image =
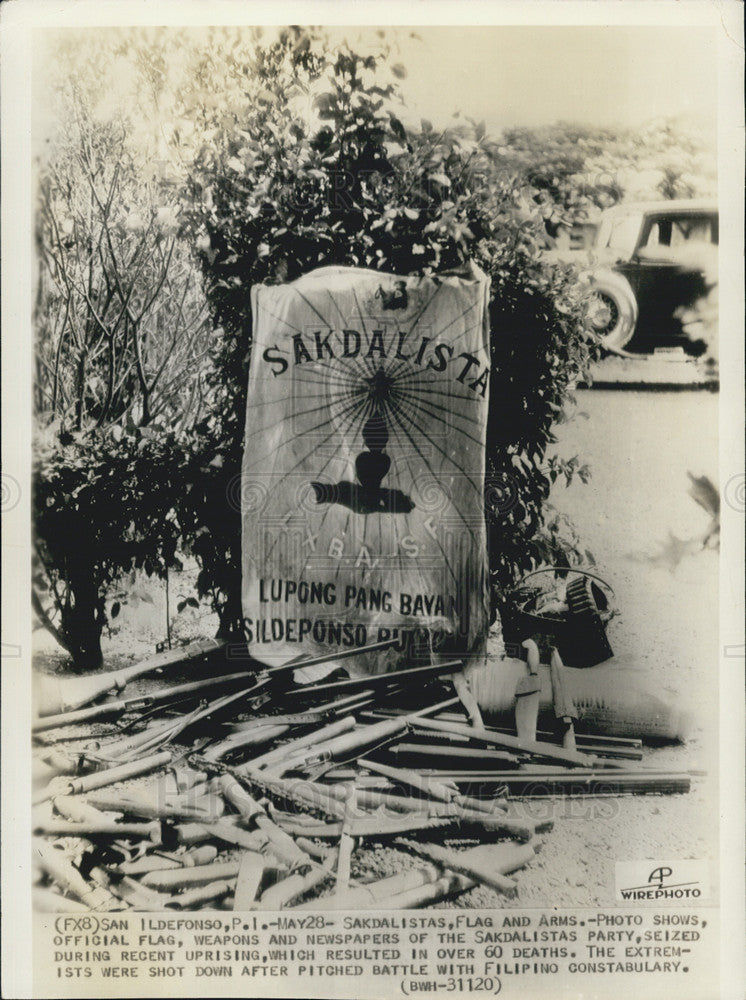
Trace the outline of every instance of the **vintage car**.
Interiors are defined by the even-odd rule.
[[[689,356],[702,356],[711,346],[703,335],[703,325],[697,318],[703,314],[703,303],[712,303],[712,294],[717,284],[718,212],[715,202],[671,200],[654,203],[623,204],[603,212],[588,257],[594,300],[591,316],[592,324],[607,351],[625,354],[649,354],[659,350],[682,349]]]

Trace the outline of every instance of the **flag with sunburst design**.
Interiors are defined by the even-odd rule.
[[[269,664],[393,638],[398,644],[375,660],[375,669],[390,668],[403,657],[465,654],[478,648],[487,630],[486,545],[483,506],[484,461],[490,366],[487,308],[489,281],[475,266],[465,275],[407,278],[355,268],[325,267],[288,284],[252,288],[253,342],[241,483],[244,623],[252,654]]]

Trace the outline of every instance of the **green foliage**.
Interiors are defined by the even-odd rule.
[[[589,127],[566,122],[536,128],[520,127],[509,129],[493,147],[493,155],[499,168],[513,173],[519,181],[526,184],[532,200],[541,212],[549,239],[559,236],[560,229],[594,220],[600,211],[623,200],[646,200],[713,195],[716,190],[716,166],[712,153],[713,142],[706,132],[689,121],[666,120],[642,125],[635,129]]]
[[[180,452],[167,440],[148,439],[138,435],[117,436],[94,429],[70,434],[52,426],[36,436],[33,486],[34,554],[34,606],[38,615],[71,655],[76,668],[98,668],[101,664],[100,635],[107,622],[106,601],[110,586],[129,570],[141,569],[148,575],[163,576],[167,567],[180,567],[177,548],[180,531],[174,516],[174,489],[179,487]],[[120,604],[116,601],[108,612],[113,619],[119,614]]]
[[[240,471],[252,322],[248,289],[257,282],[287,282],[314,268],[332,264],[358,266],[404,274],[434,274],[476,261],[491,277],[492,374],[489,431],[487,511],[493,584],[496,595],[545,553],[544,507],[552,479],[543,468],[545,452],[572,386],[586,368],[591,353],[584,333],[584,293],[570,268],[550,267],[541,258],[544,231],[541,212],[525,198],[523,188],[497,167],[492,147],[479,125],[437,132],[425,121],[418,130],[404,127],[398,97],[399,66],[390,70],[388,50],[362,56],[344,45],[331,52],[315,34],[298,30],[284,32],[277,42],[258,52],[252,65],[234,68],[247,82],[229,111],[215,108],[201,123],[206,140],[197,143],[181,212],[199,253],[210,303],[219,326],[211,356],[209,412],[196,431],[204,453],[220,460],[200,489],[206,491],[189,533],[202,565],[201,594],[212,593],[226,629],[237,623],[240,610],[233,599],[239,583],[240,541],[238,513],[227,500]],[[194,74],[198,89],[212,73],[209,59]],[[316,120],[309,121],[308,104],[316,110]]]
[[[540,210],[548,236],[555,237],[561,224],[567,226],[594,217],[598,210],[614,205],[622,199],[624,192],[618,172],[612,167],[606,168],[605,159],[608,149],[618,144],[618,132],[606,129],[596,129],[565,123],[541,128],[513,128],[506,131],[493,152],[501,169],[512,171],[528,186],[533,200]]]

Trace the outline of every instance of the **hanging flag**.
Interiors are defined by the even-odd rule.
[[[396,637],[398,645],[361,669],[387,669],[427,648],[450,655],[470,653],[484,638],[488,625],[486,542],[483,507],[485,435],[489,384],[488,278],[474,267],[468,277],[404,278],[359,268],[322,268],[288,284],[252,288],[253,340],[241,485],[244,623],[252,655],[272,664]]]

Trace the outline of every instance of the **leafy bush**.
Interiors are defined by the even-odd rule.
[[[209,412],[195,430],[204,453],[216,459],[201,508],[189,531],[205,568],[200,592],[211,591],[225,628],[237,627],[240,544],[238,505],[228,503],[240,473],[252,321],[248,289],[257,282],[288,282],[314,268],[334,264],[424,275],[457,268],[474,259],[492,278],[491,308],[492,348],[486,505],[495,601],[516,576],[551,550],[558,559],[573,557],[544,524],[544,507],[553,479],[563,471],[560,463],[545,469],[544,456],[573,385],[586,368],[591,352],[584,333],[584,294],[570,268],[550,267],[541,258],[544,230],[540,211],[526,202],[521,187],[497,168],[492,148],[479,125],[437,132],[424,120],[418,129],[406,128],[400,118],[396,83],[405,70],[391,61],[387,50],[360,56],[344,44],[332,52],[315,33],[296,29],[283,32],[276,43],[258,51],[253,65],[232,67],[241,82],[232,106],[205,112],[185,192],[182,214],[197,247],[216,324],[220,323],[211,354]],[[216,52],[193,71],[195,95],[185,95],[188,108],[214,76]],[[318,120],[309,122],[308,105],[312,104]]]
[[[107,607],[108,588],[126,572],[136,567],[149,575],[163,576],[167,567],[181,565],[176,551],[180,532],[174,516],[174,489],[178,488],[181,454],[169,441],[135,435],[122,436],[98,431],[59,434],[54,425],[36,437],[33,485],[34,550],[33,601],[37,615],[72,657],[75,667],[93,669],[102,666],[100,636],[107,622],[119,613],[119,603]]]

